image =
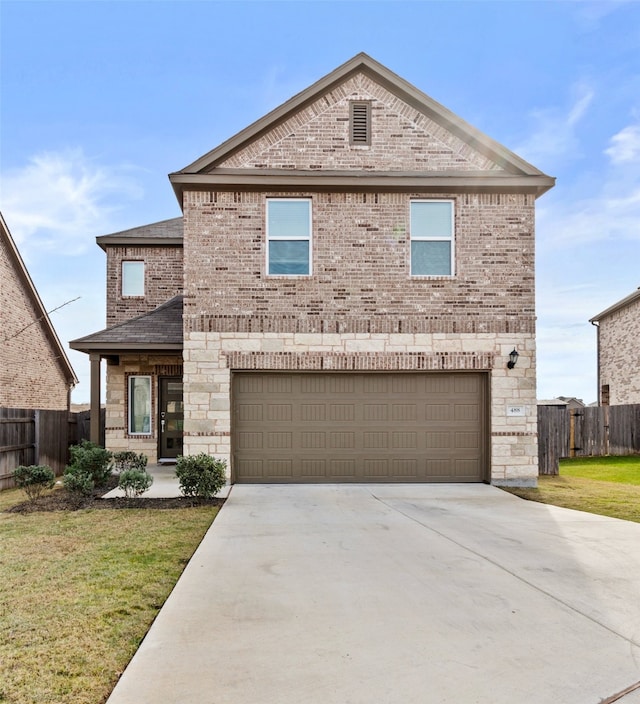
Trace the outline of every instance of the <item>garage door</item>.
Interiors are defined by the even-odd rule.
[[[233,381],[232,464],[233,480],[237,482],[479,482],[486,476],[486,376],[478,373],[271,373],[234,373]]]

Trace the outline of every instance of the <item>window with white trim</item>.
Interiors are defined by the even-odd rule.
[[[267,275],[295,276],[307,276],[311,274],[311,199],[299,199],[269,198],[266,203],[267,211],[266,222],[267,244]]]
[[[410,202],[411,276],[452,276],[454,272],[454,202],[449,200],[414,200]]]
[[[141,376],[133,375],[128,377],[128,431],[130,435],[147,435],[151,434],[151,376]]]
[[[144,261],[122,261],[122,297],[141,297],[145,295],[144,278],[145,274],[144,267]]]

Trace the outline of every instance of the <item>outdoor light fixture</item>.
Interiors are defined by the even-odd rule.
[[[508,369],[513,369],[516,365],[517,360],[519,356],[519,354],[515,348],[514,348],[510,354],[509,355],[509,361],[507,364]]]

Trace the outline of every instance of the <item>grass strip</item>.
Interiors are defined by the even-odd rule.
[[[83,510],[25,514],[0,513],[2,588],[0,592],[0,669],[3,673],[0,688],[0,701],[15,704],[96,704],[106,699],[217,513],[217,507],[204,506],[181,509]],[[16,490],[0,493],[0,510],[24,500],[24,495]]]
[[[627,456],[623,457],[607,457],[579,458],[560,461],[560,476],[539,476],[538,487],[534,489],[513,487],[506,489],[511,493],[525,499],[558,506],[636,522],[640,522],[640,456]]]

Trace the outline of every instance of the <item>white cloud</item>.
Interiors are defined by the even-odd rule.
[[[640,161],[640,124],[627,126],[610,139],[611,146],[604,152],[610,157],[612,164],[617,164]]]
[[[574,97],[569,106],[562,108],[555,107],[535,110],[531,114],[534,125],[531,135],[515,149],[515,152],[544,170],[553,171],[555,165],[580,156],[581,152],[576,130],[580,122],[587,113],[595,95],[594,91],[588,84],[583,82],[575,85],[573,89]]]
[[[105,166],[87,158],[80,149],[61,152],[47,152],[33,156],[25,166],[5,172],[2,179],[3,209],[8,225],[25,258],[29,258],[30,251],[52,251],[59,254],[78,255],[94,245],[94,235],[109,232],[116,213],[122,205],[141,198],[143,190],[132,176],[132,168],[125,166]]]

